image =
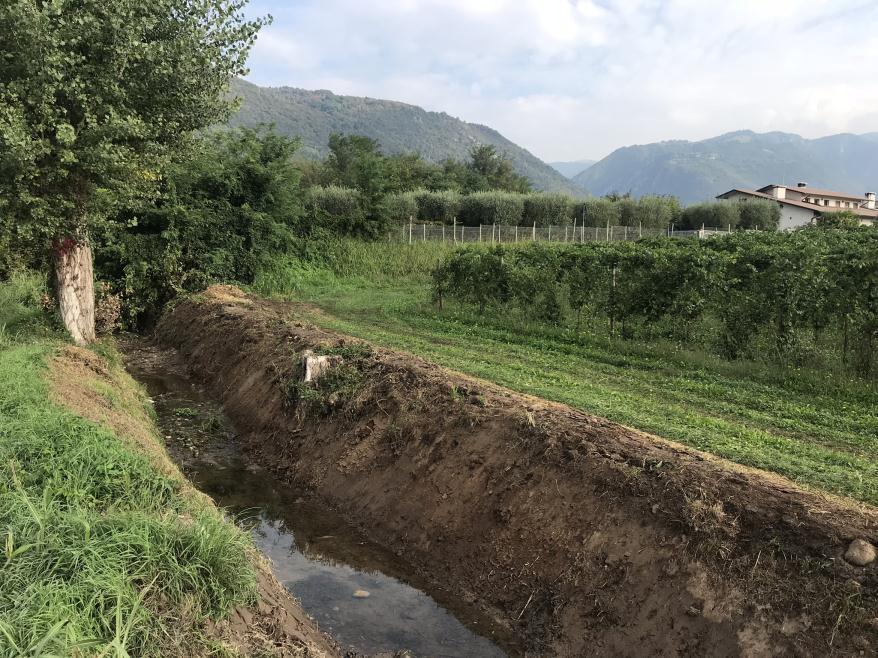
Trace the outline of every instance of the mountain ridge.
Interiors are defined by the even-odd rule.
[[[672,194],[685,203],[704,201],[735,187],[756,188],[773,183],[792,185],[804,180],[817,187],[860,193],[878,188],[878,133],[855,134],[845,133],[810,139],[791,133],[776,131],[760,133],[750,130],[739,130],[698,141],[674,140],[622,147],[571,179],[584,191],[599,196],[613,192],[630,192],[637,197],[646,194]]]
[[[231,93],[242,98],[241,106],[229,123],[233,126],[250,126],[271,122],[280,133],[303,138],[302,152],[309,157],[324,157],[328,152],[328,138],[331,133],[360,134],[376,140],[386,153],[416,152],[430,162],[439,162],[445,158],[466,159],[472,147],[481,144],[489,144],[510,159],[517,172],[527,177],[536,189],[582,196],[582,192],[565,177],[525,149],[517,145],[489,126],[466,122],[443,112],[428,111],[418,106],[398,101],[339,95],[327,90],[308,90],[291,87],[261,87],[240,79],[234,79],[231,84]]]

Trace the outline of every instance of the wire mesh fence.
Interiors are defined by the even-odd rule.
[[[663,228],[648,228],[637,226],[611,226],[597,227],[575,226],[550,226],[540,227],[534,226],[486,225],[474,226],[423,224],[405,223],[397,233],[401,240],[408,243],[433,241],[459,243],[477,243],[500,244],[535,242],[553,242],[570,243],[632,241],[647,237],[682,237],[705,238],[732,230],[713,227],[704,227],[698,230],[677,230],[673,227]]]

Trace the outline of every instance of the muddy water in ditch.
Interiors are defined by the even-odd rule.
[[[175,353],[136,340],[123,344],[128,370],[149,390],[169,452],[193,484],[211,497],[251,531],[258,547],[269,557],[275,577],[299,600],[303,608],[348,652],[369,655],[384,652],[407,651],[418,657],[499,657],[519,654],[509,636],[485,615],[432,587],[409,571],[391,551],[368,540],[336,512],[304,491],[281,482],[270,472],[249,462],[232,426],[201,388],[188,379]]]

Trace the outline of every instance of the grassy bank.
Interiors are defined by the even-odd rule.
[[[878,463],[873,459],[878,442],[878,393],[874,385],[841,374],[779,368],[752,362],[730,362],[675,344],[611,340],[488,314],[482,316],[453,304],[440,311],[430,303],[429,271],[444,253],[440,245],[353,245],[336,245],[304,267],[292,261],[280,262],[259,277],[254,287],[257,292],[312,303],[301,311],[316,323],[390,347],[412,352],[453,369],[493,381],[519,391],[566,403],[591,413],[707,451],[739,463],[774,471],[808,486],[878,504]]]
[[[0,557],[0,656],[58,655],[149,656],[204,655],[223,651],[220,641],[203,634],[204,620],[224,617],[233,606],[254,601],[257,577],[248,557],[249,538],[224,520],[215,508],[187,490],[183,480],[166,459],[154,430],[146,397],[114,361],[112,345],[98,348],[108,359],[66,346],[57,333],[45,325],[39,305],[39,281],[19,276],[13,282],[0,284],[0,524],[3,553]],[[59,392],[84,408],[77,414],[58,402]],[[52,382],[55,367],[68,367],[62,381]],[[89,422],[83,415],[105,418],[106,422]],[[110,427],[127,428],[124,437]]]

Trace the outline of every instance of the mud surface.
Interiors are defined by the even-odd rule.
[[[216,287],[178,306],[159,324],[158,338],[177,349],[233,418],[253,457],[291,483],[308,487],[359,523],[369,538],[391,548],[433,583],[478,604],[518,636],[530,655],[711,655],[875,655],[878,584],[875,563],[858,568],[842,558],[852,539],[878,540],[878,516],[874,509],[804,491],[783,478],[741,467],[564,406],[525,396],[436,367],[415,357],[363,345],[347,337],[296,321],[296,305],[267,302],[227,287]],[[301,383],[302,354],[309,349],[340,355],[344,364],[322,384]]]
[[[233,426],[200,385],[192,383],[174,349],[160,348],[144,340],[127,340],[124,345],[128,370],[145,386],[152,397],[168,450],[193,485],[209,496],[252,533],[257,547],[269,560],[272,573],[298,600],[304,610],[350,655],[377,655],[408,651],[413,656],[501,658],[519,653],[511,636],[448,593],[438,595],[441,604],[422,591],[431,585],[406,568],[394,553],[367,540],[354,526],[308,491],[288,485],[248,458]],[[508,653],[495,643],[505,644]]]

